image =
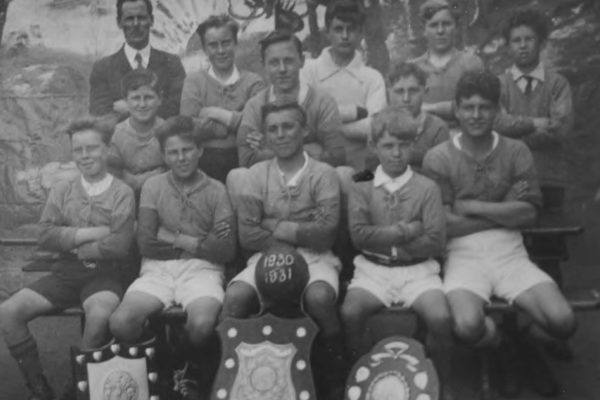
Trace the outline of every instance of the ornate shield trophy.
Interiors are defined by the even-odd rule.
[[[422,344],[414,339],[398,336],[394,336],[383,340],[376,344],[371,352],[360,358],[353,368],[347,380],[345,399],[350,400],[439,400],[439,383],[437,373],[431,360],[427,359]]]
[[[316,400],[310,360],[311,346],[318,330],[314,322],[300,311],[300,299],[309,277],[305,260],[296,251],[274,249],[264,253],[257,262],[256,273],[257,284],[263,312],[272,312],[285,317],[300,316],[296,318],[284,318],[268,313],[255,318],[243,319],[227,318],[217,328],[222,344],[222,355],[218,373],[214,384],[211,399],[216,400]]]
[[[71,349],[72,356],[73,374],[75,381],[76,400],[159,400],[158,391],[158,375],[156,371],[155,350],[154,338],[144,344],[129,346],[121,344],[111,343],[102,348],[94,350],[82,350],[75,347]]]

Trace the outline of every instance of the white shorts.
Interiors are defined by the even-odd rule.
[[[179,303],[184,309],[193,301],[203,297],[210,297],[222,302],[224,295],[224,268],[201,259],[158,260],[143,258],[140,275],[128,288],[127,292],[139,291],[156,297],[167,307]]]
[[[359,288],[364,290],[375,296],[388,308],[393,304],[399,304],[410,307],[419,296],[428,291],[433,290],[443,291],[443,285],[440,276],[440,266],[438,262],[432,259],[414,265],[403,267],[389,267],[379,265],[367,259],[362,254],[354,258],[355,271],[348,289]]]
[[[447,261],[445,266],[444,283],[446,293],[460,289],[470,291],[487,301],[493,296],[501,298],[511,303],[523,292],[540,283],[553,281],[549,276],[530,261],[520,232],[506,229],[492,229],[449,240],[447,247]]]
[[[307,287],[312,283],[318,281],[323,281],[330,285],[334,290],[337,296],[339,289],[339,272],[341,268],[341,261],[329,250],[322,253],[317,253],[305,248],[296,248],[297,252],[304,257],[308,265],[309,279]],[[251,256],[247,263],[247,267],[231,280],[230,285],[234,282],[239,281],[245,282],[251,286],[256,290],[255,271],[256,265],[262,253],[258,252]]]

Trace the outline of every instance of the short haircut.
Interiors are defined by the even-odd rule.
[[[402,78],[406,78],[411,76],[415,78],[420,86],[426,86],[427,75],[419,66],[414,63],[404,62],[400,62],[392,65],[389,71],[388,76],[388,81],[390,85],[394,84]]]
[[[198,138],[194,133],[194,124],[192,118],[188,116],[182,116],[180,115],[167,118],[163,123],[159,125],[155,133],[161,149],[164,153],[164,147],[167,140],[172,137],[176,136],[180,138],[195,143],[198,147],[202,146]]]
[[[512,30],[521,26],[526,26],[532,29],[535,33],[540,41],[542,42],[548,39],[551,26],[549,18],[541,12],[533,9],[518,9],[511,15],[503,31],[503,36],[508,44]]]
[[[478,95],[487,100],[492,102],[496,107],[499,103],[500,95],[500,79],[489,71],[470,71],[464,73],[459,80],[456,87],[455,96],[456,105],[460,104],[461,100],[470,98],[475,95]]]
[[[117,14],[117,22],[120,23],[122,15],[122,7],[125,2],[134,2],[141,1],[139,0],[117,0],[116,2]],[[151,0],[141,0],[145,3],[148,13],[149,14],[152,19],[153,17],[153,8]]]
[[[261,113],[263,125],[266,120],[267,116],[272,113],[283,111],[291,110],[296,112],[299,117],[299,122],[302,127],[306,127],[307,123],[307,117],[306,113],[304,109],[301,105],[296,102],[290,102],[286,103],[267,103],[261,107]]]
[[[138,69],[133,69],[124,76],[121,81],[121,93],[123,98],[127,98],[130,91],[136,90],[143,86],[150,87],[158,96],[162,96],[162,86],[155,72],[151,70],[142,68]]]
[[[409,141],[414,141],[417,135],[419,125],[415,118],[406,110],[403,109],[396,106],[388,106],[374,115],[371,122],[372,129],[371,138],[372,141],[375,145],[384,135],[387,131],[391,137],[392,136],[400,140]]]
[[[302,57],[303,53],[303,47],[301,42],[299,38],[290,32],[283,30],[276,30],[272,31],[260,41],[261,56],[264,63],[266,49],[270,46],[276,43],[292,41],[296,48],[299,56]]]
[[[72,120],[65,130],[71,141],[74,134],[88,130],[94,131],[100,134],[103,142],[108,145],[114,131],[114,125],[105,119],[92,116],[85,116]]]
[[[205,34],[209,29],[225,27],[229,29],[233,37],[234,42],[237,44],[238,38],[239,24],[232,18],[226,14],[220,14],[218,15],[210,15],[207,19],[200,23],[196,31],[200,38],[203,46],[205,45]]]
[[[325,23],[326,29],[329,29],[334,18],[336,18],[344,22],[350,23],[356,26],[362,27],[365,22],[365,14],[359,3],[360,2],[349,0],[333,0],[327,6],[325,17]]]
[[[422,21],[426,22],[433,18],[437,13],[443,10],[448,10],[452,16],[456,23],[458,23],[460,15],[460,11],[457,4],[448,0],[427,0],[420,6],[419,11],[419,15]]]

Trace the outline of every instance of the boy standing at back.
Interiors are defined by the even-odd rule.
[[[504,112],[499,114],[495,126],[496,130],[502,135],[523,140],[531,150],[540,179],[541,190],[544,196],[544,209],[560,210],[563,205],[567,168],[564,153],[564,142],[571,131],[573,123],[573,109],[570,85],[564,77],[547,67],[540,59],[540,54],[548,38],[550,27],[547,17],[538,11],[526,9],[515,12],[508,21],[504,34],[514,64],[500,76],[501,88],[501,96],[500,103]]]
[[[110,322],[111,331],[118,340],[132,344],[143,338],[145,326],[148,318],[173,304],[180,304],[187,313],[186,329],[191,350],[186,353],[188,362],[184,369],[185,373],[177,388],[184,400],[194,400],[199,398],[201,389],[193,376],[199,360],[203,357],[208,358],[217,348],[214,333],[224,294],[224,265],[235,256],[235,223],[224,185],[206,175],[197,168],[202,149],[194,135],[194,124],[190,117],[179,116],[167,119],[159,129],[158,138],[169,171],[148,179],[142,188],[138,222],[138,243],[142,260],[140,276],[128,289],[122,303],[111,317]]]
[[[114,134],[111,139],[108,163],[110,168],[126,183],[133,188],[138,197],[145,181],[150,177],[164,172],[164,165],[158,141],[155,136],[156,129],[163,121],[157,114],[162,101],[160,83],[155,73],[150,70],[142,69],[137,69],[126,74],[121,83],[123,95],[129,114],[128,118],[116,125]]]
[[[433,178],[441,188],[446,213],[448,240],[444,279],[444,284],[454,321],[454,331],[457,337],[468,344],[495,349],[501,367],[510,368],[511,359],[516,353],[513,344],[499,333],[493,320],[484,314],[484,307],[493,295],[514,304],[530,316],[533,322],[524,329],[523,340],[542,334],[565,340],[575,332],[575,320],[573,312],[554,281],[530,261],[519,230],[534,223],[541,203],[541,196],[532,155],[524,143],[500,135],[492,130],[499,109],[500,85],[498,78],[487,72],[468,72],[461,77],[457,85],[455,100],[456,117],[460,124],[461,132],[450,140],[438,145],[425,155],[424,172]]]
[[[346,164],[358,171],[365,169],[369,150],[367,142],[371,132],[371,116],[386,106],[385,82],[380,73],[364,64],[362,54],[358,51],[363,34],[365,15],[358,2],[349,0],[337,0],[329,3],[325,15],[325,25],[330,47],[324,48],[317,59],[307,60],[301,72],[301,77],[310,85],[331,94],[336,101],[342,122],[342,132],[345,138]]]
[[[238,202],[237,212],[241,247],[254,253],[249,259],[246,268],[232,280],[227,289],[224,304],[224,315],[245,319],[259,310],[259,300],[255,278],[256,265],[263,252],[277,244],[295,248],[308,264],[309,280],[303,296],[304,309],[315,321],[321,330],[315,345],[313,364],[328,372],[317,383],[317,390],[328,391],[340,387],[343,383],[343,343],[340,323],[336,306],[340,262],[331,251],[338,225],[340,209],[340,190],[338,178],[334,168],[309,156],[303,149],[303,142],[307,133],[307,118],[303,109],[295,102],[280,105],[268,104],[262,108],[266,144],[276,157],[257,163],[248,170]]]
[[[235,54],[238,42],[238,24],[228,15],[213,15],[199,25],[197,32],[210,63],[208,69],[199,71],[187,76],[183,88],[181,103],[181,114],[190,116],[194,119],[197,134],[203,143],[204,152],[200,160],[200,169],[212,177],[224,183],[229,171],[239,166],[236,142],[236,134],[242,118],[242,111],[247,101],[266,86],[260,76],[248,71],[238,69],[235,63]]]
[[[427,343],[443,380],[447,378],[449,370],[448,362],[451,339],[451,317],[440,276],[440,264],[434,259],[442,255],[445,242],[445,218],[440,191],[435,182],[413,171],[409,164],[414,142],[417,136],[418,125],[411,115],[391,107],[377,114],[373,119],[372,147],[380,163],[374,173],[374,180],[354,183],[350,192],[349,203],[349,221],[351,237],[355,246],[361,253],[354,259],[355,271],[341,310],[350,357],[353,362],[367,351],[364,341],[367,319],[382,309],[396,303],[412,307],[424,321],[430,333],[430,339]]]

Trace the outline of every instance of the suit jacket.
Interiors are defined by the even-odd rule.
[[[122,47],[118,52],[103,58],[94,63],[90,77],[90,93],[89,110],[91,114],[101,116],[113,113],[113,102],[122,99],[121,86],[121,81],[124,75],[132,70]],[[166,118],[179,114],[181,93],[185,76],[185,71],[180,59],[175,55],[152,48],[147,68],[156,73],[162,85],[164,91],[161,106],[158,113],[159,117]]]

